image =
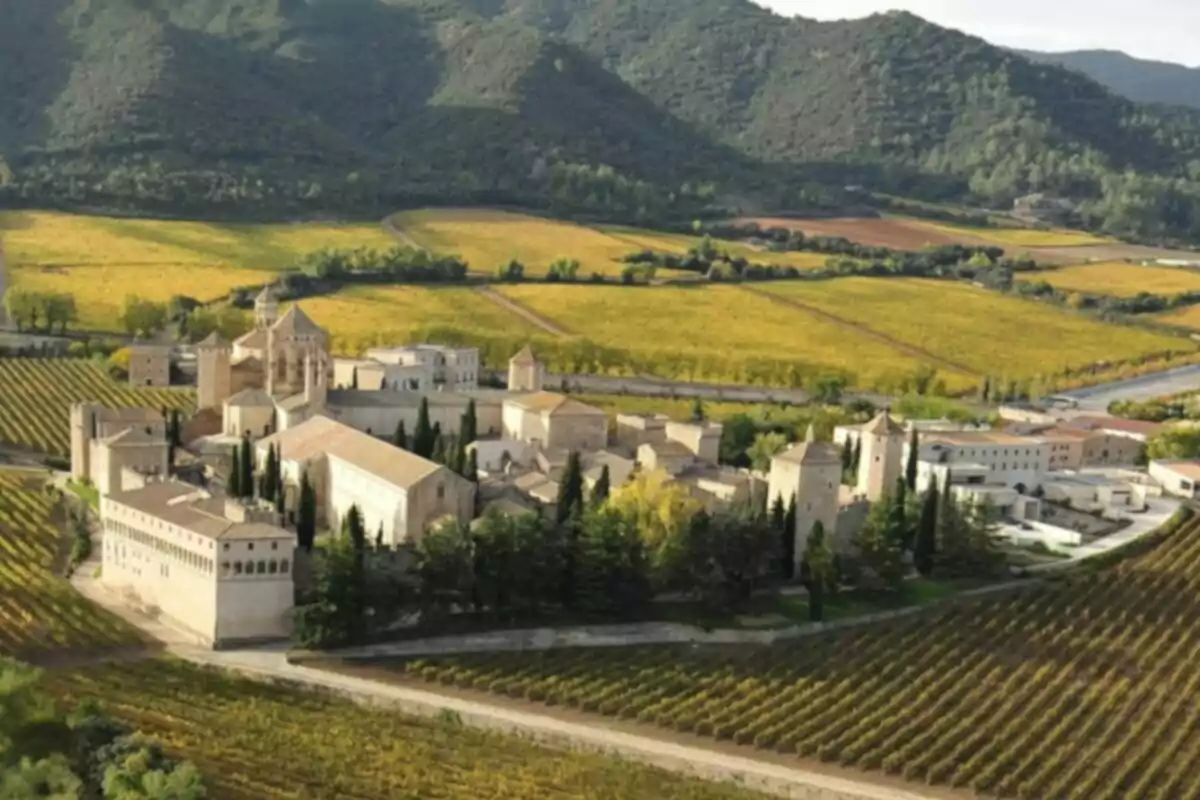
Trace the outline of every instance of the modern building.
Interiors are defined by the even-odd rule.
[[[1007,486],[1022,492],[1033,492],[1042,482],[1045,475],[1050,469],[1053,443],[1043,438],[1016,435],[998,431],[943,433],[926,436],[919,444],[918,489],[923,492],[928,486],[931,475],[952,471],[955,477],[971,483]]]
[[[1158,483],[1164,492],[1173,496],[1189,499],[1195,499],[1200,497],[1200,460],[1159,460],[1150,462],[1148,471],[1150,478]]]
[[[474,514],[475,485],[444,467],[325,416],[318,416],[259,441],[256,446],[259,465],[265,465],[269,448],[278,448],[286,496],[285,507],[294,510],[298,505],[300,485],[305,474],[316,493],[319,518],[332,530],[339,530],[344,516],[353,505],[358,507],[369,535],[380,535],[384,544],[391,545],[418,540],[431,524],[447,517],[468,523]]]
[[[240,642],[285,638],[292,634],[294,535],[280,527],[272,511],[247,507],[236,502],[215,497],[192,485],[169,481],[148,483],[139,489],[103,494],[100,509],[103,531],[101,582],[131,605],[195,636],[201,642],[214,648]]]
[[[77,481],[91,483],[102,495],[140,485],[148,478],[167,475],[169,456],[165,420],[159,411],[142,408],[108,409],[97,404],[84,403],[72,406],[70,414],[71,438],[71,476]]]

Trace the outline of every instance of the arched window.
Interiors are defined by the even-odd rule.
[[[289,571],[289,562],[286,558],[280,561],[280,574],[287,574]]]
[[[268,573],[273,575],[278,573],[278,563],[273,559],[268,562]]]
[[[241,561],[235,561],[233,564],[233,570],[235,575],[239,575],[243,574],[243,565]]]
[[[257,562],[257,574],[261,575],[266,573],[266,562],[262,560]]]

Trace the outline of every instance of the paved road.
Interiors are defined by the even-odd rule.
[[[1091,411],[1104,412],[1113,401],[1120,400],[1142,401],[1176,393],[1200,390],[1200,365],[1190,365],[1169,370],[1149,374],[1135,378],[1075,390],[1062,395],[1078,402],[1081,409]]]

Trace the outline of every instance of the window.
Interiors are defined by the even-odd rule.
[[[278,570],[278,564],[275,560],[271,560],[268,564],[268,574],[276,574]]]
[[[272,542],[271,547],[272,550],[277,550],[278,548],[278,543],[276,542]]]
[[[239,575],[243,574],[243,565],[241,561],[235,561],[233,564],[233,570],[235,575]]]
[[[262,560],[257,562],[257,569],[256,571],[258,575],[266,574],[266,562]]]
[[[289,573],[289,562],[286,558],[280,561],[280,573],[285,574]]]
[[[223,546],[223,551],[228,552],[230,549],[230,544],[228,543],[224,543]]]
[[[440,500],[444,498],[445,492],[445,488],[443,484],[439,484],[437,488],[437,498]]]
[[[254,549],[254,544],[255,543],[251,542],[248,545],[248,550],[253,551]]]

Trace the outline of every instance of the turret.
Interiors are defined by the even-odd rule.
[[[514,392],[537,392],[542,391],[545,380],[545,367],[535,356],[528,345],[509,360],[508,381],[508,390]]]
[[[267,285],[255,299],[255,323],[257,328],[266,329],[274,325],[278,318],[279,305],[271,285]]]
[[[891,416],[889,410],[885,410],[863,427],[861,434],[861,457],[857,485],[857,492],[871,502],[876,502],[892,490],[902,472],[905,441],[905,430]]]
[[[232,393],[232,370],[231,361],[232,347],[218,333],[214,332],[197,345],[197,404],[199,409],[220,409]]]

